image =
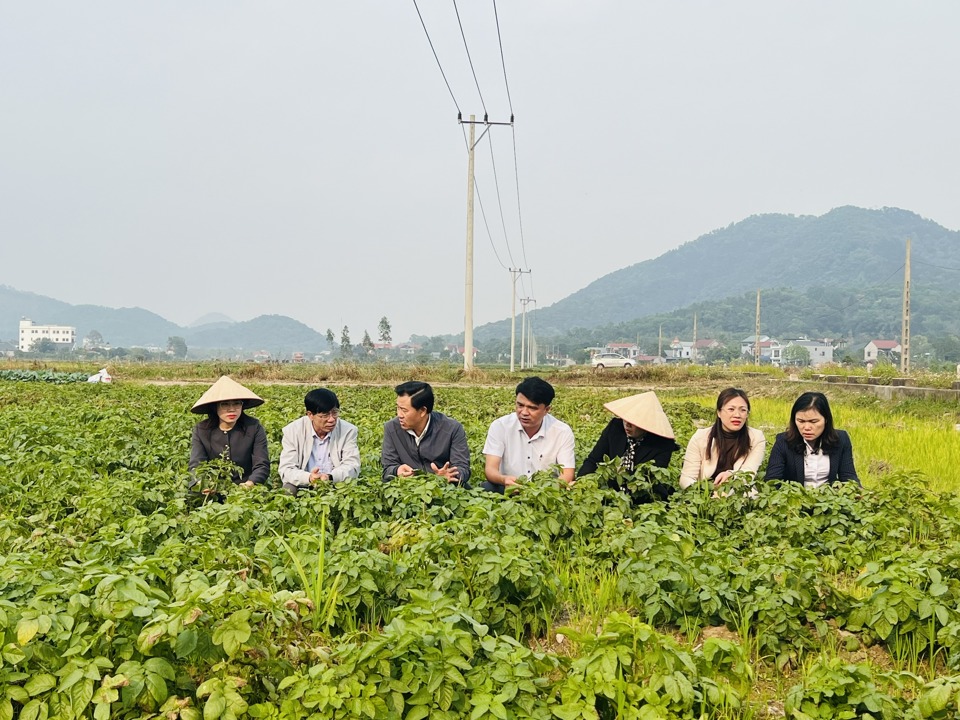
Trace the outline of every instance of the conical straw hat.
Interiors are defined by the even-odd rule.
[[[199,414],[207,414],[210,410],[209,406],[222,401],[233,400],[242,400],[244,409],[255,407],[263,404],[264,400],[251,391],[228,376],[222,376],[208,389],[194,405],[190,411]]]
[[[669,420],[664,411],[656,395],[653,390],[627,397],[615,400],[605,404],[604,407],[615,415],[644,430],[659,436],[673,439],[675,436]]]

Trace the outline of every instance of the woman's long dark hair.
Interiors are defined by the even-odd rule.
[[[839,439],[834,427],[832,413],[826,396],[819,392],[806,392],[799,396],[793,405],[789,423],[786,430],[786,441],[789,448],[799,454],[805,454],[805,442],[796,425],[796,416],[800,411],[815,410],[824,417],[824,429],[821,435],[812,443],[814,451],[822,450],[827,453],[838,445]]]
[[[723,429],[721,420],[718,414],[708,436],[706,457],[710,460],[711,450],[715,445],[717,449],[717,466],[711,478],[715,478],[721,472],[732,470],[737,460],[747,456],[750,450],[750,441],[747,418],[741,427],[736,433],[729,433]],[[716,405],[716,409],[718,413],[727,402],[739,397],[745,401],[749,413],[750,403],[747,394],[741,389],[731,387],[724,390],[719,394]]]

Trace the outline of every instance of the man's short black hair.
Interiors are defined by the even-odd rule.
[[[544,380],[538,377],[528,377],[519,383],[516,389],[516,394],[521,394],[536,404],[541,405],[550,406],[555,396],[555,391],[551,384]]]
[[[321,413],[327,413],[334,409],[340,407],[339,401],[335,393],[325,388],[319,388],[309,391],[304,399],[306,411],[314,414]]]
[[[426,408],[428,413],[433,411],[434,403],[434,396],[432,388],[428,383],[417,381],[409,381],[396,386],[395,389],[397,396],[409,396],[411,405],[415,409]]]

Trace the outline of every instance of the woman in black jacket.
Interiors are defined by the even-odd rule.
[[[256,484],[265,484],[268,478],[270,466],[265,429],[257,419],[246,414],[244,410],[261,405],[264,401],[254,393],[227,376],[223,376],[192,406],[192,412],[207,415],[206,419],[196,424],[193,429],[191,443],[191,454],[188,466],[192,476],[194,471],[201,463],[225,456],[238,466],[233,478],[233,483],[251,487]],[[193,486],[196,480],[192,479],[189,485]]]
[[[826,395],[818,392],[808,392],[802,394],[794,403],[786,432],[777,435],[768,463],[765,478],[769,480],[784,480],[801,483],[808,488],[818,487],[826,483],[849,482],[860,483],[855,469],[851,442],[847,433],[834,428],[831,410]]]
[[[599,463],[607,459],[620,458],[620,470],[626,473],[632,473],[643,464],[652,463],[658,467],[666,468],[669,464],[673,453],[680,448],[675,441],[672,427],[655,393],[651,391],[605,403],[604,407],[615,415],[602,432],[597,442],[577,473],[578,477],[595,472]],[[660,499],[666,499],[673,491],[672,487],[662,483],[654,483],[653,493]],[[650,496],[633,496],[634,503],[650,502]],[[609,486],[614,489],[625,490],[615,479],[609,479]]]

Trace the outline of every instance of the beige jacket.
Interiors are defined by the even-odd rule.
[[[679,482],[681,488],[686,488],[703,479],[711,477],[716,469],[718,453],[716,447],[711,448],[711,458],[707,460],[706,455],[710,427],[696,431],[689,441],[685,454]],[[748,471],[754,473],[758,471],[764,457],[766,441],[762,431],[748,426],[748,431],[750,439],[750,450],[747,456],[738,459],[734,466],[734,471]]]

